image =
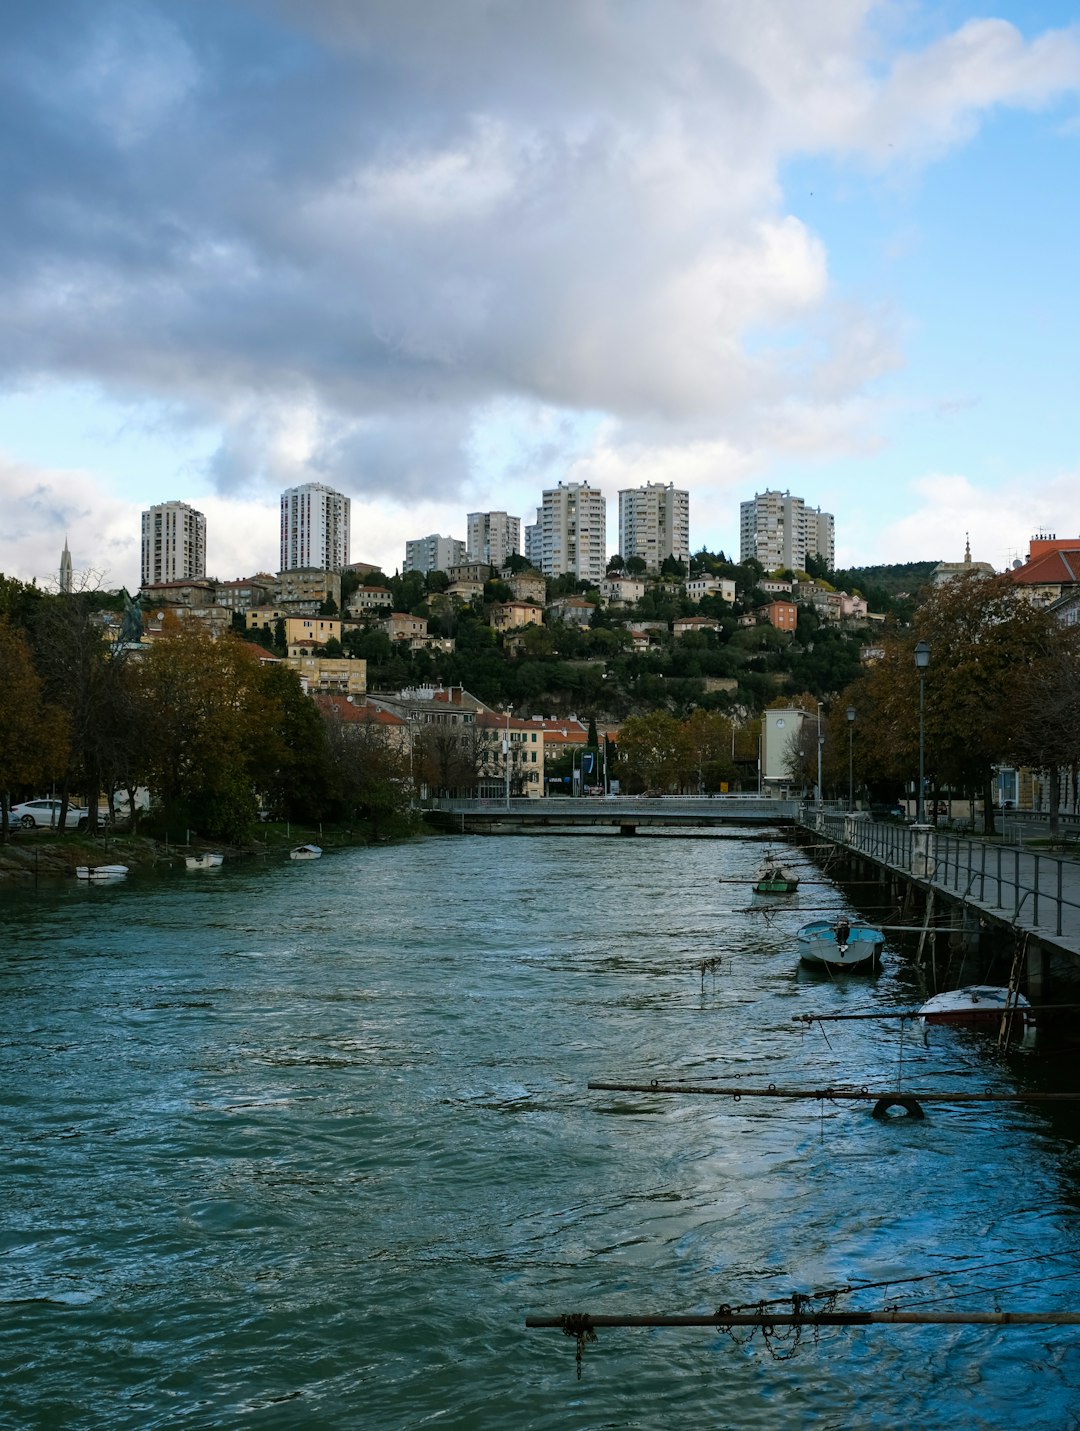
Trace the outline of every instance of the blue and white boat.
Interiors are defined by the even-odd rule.
[[[797,933],[800,958],[809,965],[826,966],[831,969],[873,968],[879,962],[884,943],[884,934],[869,924],[841,917],[833,920],[817,920],[802,926]]]

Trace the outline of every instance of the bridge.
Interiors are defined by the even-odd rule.
[[[501,834],[554,834],[633,835],[692,829],[699,835],[722,835],[774,827],[794,827],[800,818],[803,803],[756,796],[724,795],[692,797],[671,796],[655,797],[623,796],[437,800],[424,810],[425,818],[434,824],[468,833]]]

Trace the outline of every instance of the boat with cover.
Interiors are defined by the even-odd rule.
[[[783,894],[795,892],[799,882],[798,877],[789,874],[779,866],[772,866],[765,869],[757,879],[753,887],[755,893],[762,894]]]
[[[216,868],[221,866],[223,862],[223,855],[215,852],[205,852],[198,855],[189,855],[185,857],[186,868],[190,870],[196,870]]]
[[[77,866],[75,870],[76,878],[91,882],[102,882],[121,879],[127,876],[129,867],[122,864],[104,864],[97,866]]]
[[[959,988],[934,995],[919,1008],[919,1015],[925,1029],[928,1025],[945,1025],[979,1029],[996,1033],[1000,1030],[1003,1018],[1012,1017],[1014,1029],[1024,1037],[1034,1033],[1035,1015],[1028,1000],[1022,995],[1003,986],[978,985]]]
[[[312,860],[320,858],[323,850],[317,845],[309,843],[295,847],[290,850],[290,859],[295,860]]]
[[[817,920],[801,927],[797,933],[800,958],[809,965],[826,966],[833,969],[871,968],[879,962],[884,943],[884,934],[871,925],[842,917],[834,920]]]

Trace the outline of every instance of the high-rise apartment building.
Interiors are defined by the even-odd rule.
[[[461,565],[467,559],[466,543],[461,540],[433,534],[424,538],[407,541],[403,571],[425,573],[432,571],[447,571],[453,566]]]
[[[598,583],[604,577],[606,560],[606,503],[601,493],[586,483],[560,483],[557,488],[544,490],[535,525],[527,529],[527,557],[545,576],[554,577],[570,574],[581,580]]]
[[[651,483],[639,488],[620,490],[619,495],[619,553],[625,561],[633,557],[643,558],[649,571],[657,572],[664,560],[670,557],[685,563],[689,558],[689,492],[673,488],[673,484]]]
[[[143,512],[141,520],[142,542],[141,581],[143,586],[206,578],[206,521],[204,515],[183,502],[171,501],[156,505]]]
[[[503,568],[511,555],[521,555],[521,519],[499,512],[476,512],[467,514],[467,557],[469,561],[484,562],[499,569]]]
[[[834,519],[831,514],[807,507],[804,500],[787,492],[767,491],[740,505],[740,560],[755,559],[767,570],[783,569],[804,570],[808,555],[825,561],[830,570],[834,566],[835,546]]]
[[[280,571],[308,568],[339,572],[349,561],[351,503],[349,498],[320,483],[307,483],[285,491],[281,496],[280,515]]]

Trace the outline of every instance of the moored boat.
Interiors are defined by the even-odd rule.
[[[129,866],[120,864],[106,864],[97,866],[76,866],[75,873],[77,878],[90,882],[102,882],[121,879],[127,876]]]
[[[320,858],[323,850],[317,845],[309,843],[295,847],[290,850],[290,859],[295,860],[312,860]]]
[[[205,852],[198,855],[189,855],[185,857],[186,868],[190,870],[210,869],[220,867],[223,862],[223,855],[215,852]]]
[[[833,920],[817,920],[801,927],[797,933],[800,957],[806,964],[824,966],[834,969],[871,968],[878,963],[884,943],[884,934],[874,927],[859,921],[851,921],[844,917]]]
[[[919,1014],[924,1026],[941,1025],[980,1029],[996,1033],[1000,1030],[1003,1018],[1012,1017],[1014,1032],[1026,1038],[1034,1033],[1035,1015],[1028,1000],[1022,995],[1005,987],[980,985],[964,987],[935,994],[920,1007]]]
[[[765,869],[757,879],[753,887],[756,894],[783,894],[795,892],[799,882],[798,877],[791,875],[777,865]]]

